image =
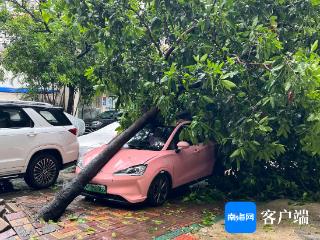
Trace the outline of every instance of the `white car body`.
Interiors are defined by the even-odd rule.
[[[78,137],[79,145],[79,158],[80,158],[93,149],[109,143],[113,138],[117,136],[117,132],[116,129],[121,125],[117,122],[114,122],[94,132]]]
[[[85,122],[83,120],[72,115],[67,113],[64,113],[70,121],[72,124],[72,125],[76,127],[78,131],[78,136],[82,136],[85,132]]]
[[[26,122],[26,115],[30,119],[32,124],[30,126],[14,127],[7,127],[4,124],[0,125],[0,178],[9,178],[19,176],[23,176],[26,172],[30,162],[36,154],[49,152],[49,153],[59,160],[59,165],[60,169],[69,164],[74,162],[78,159],[79,151],[79,146],[76,134],[75,127],[70,124],[61,126],[50,124],[40,112],[44,113],[48,110],[57,109],[53,111],[58,111],[58,109],[48,104],[29,102],[16,101],[14,102],[0,102],[0,116],[10,117],[10,124],[13,125],[12,122],[17,122],[20,124]],[[18,120],[23,114],[23,120]],[[14,112],[19,110],[19,115]]]

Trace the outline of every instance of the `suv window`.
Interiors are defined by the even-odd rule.
[[[63,111],[56,109],[38,109],[37,112],[52,125],[55,126],[68,126],[73,124],[70,121],[63,112]]]
[[[0,128],[16,128],[33,127],[34,125],[33,121],[30,118],[21,108],[0,108]]]

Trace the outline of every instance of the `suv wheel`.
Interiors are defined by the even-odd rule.
[[[57,159],[53,156],[51,154],[45,153],[35,155],[30,162],[25,176],[25,180],[28,185],[33,188],[37,189],[46,188],[52,186],[56,181],[58,177],[59,173],[59,163]]]

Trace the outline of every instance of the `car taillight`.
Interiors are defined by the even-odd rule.
[[[73,129],[69,129],[68,131],[76,136],[77,136],[77,128],[71,128]]]

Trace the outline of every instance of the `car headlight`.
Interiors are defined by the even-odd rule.
[[[93,121],[92,124],[92,126],[101,126],[103,123],[99,121]]]
[[[84,155],[82,155],[82,157],[81,155],[77,161],[77,165],[76,163],[77,167],[79,167],[81,169],[83,169],[84,166],[83,165]]]
[[[147,166],[146,164],[141,164],[143,165],[138,165],[134,166],[118,171],[113,174],[115,175],[123,175],[138,176],[142,176],[146,170]]]

